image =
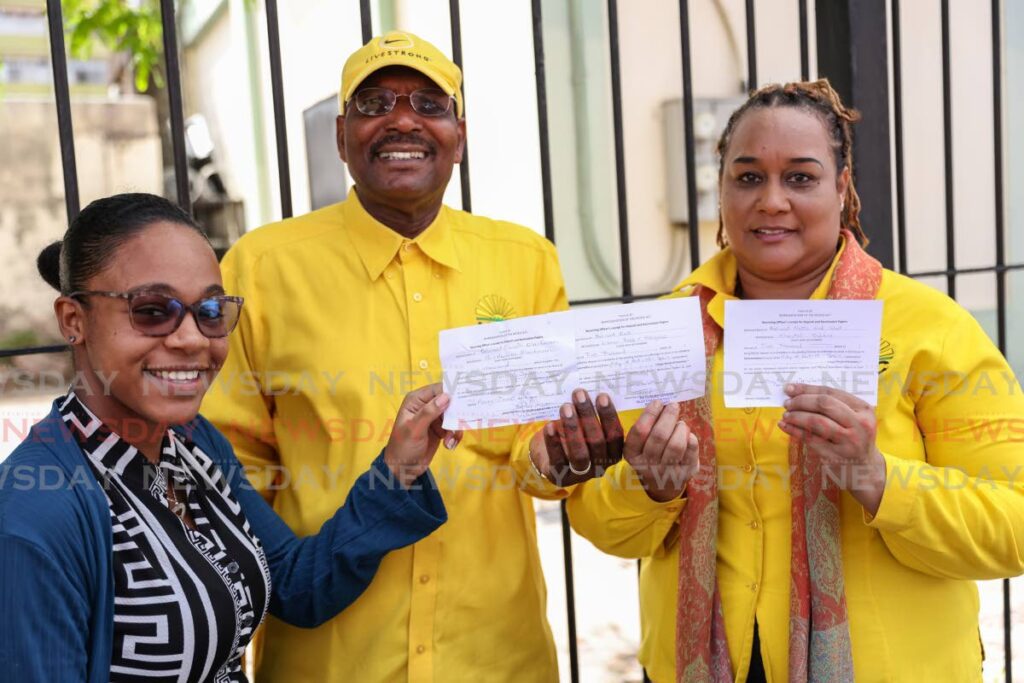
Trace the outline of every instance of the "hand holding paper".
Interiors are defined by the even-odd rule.
[[[693,399],[704,394],[705,376],[704,346],[698,301],[692,297],[607,307],[587,308],[440,332],[440,352],[446,392],[452,394],[452,402],[445,414],[445,428],[473,429],[554,419],[572,388],[583,387],[594,395],[606,392],[620,410],[639,408],[656,399],[664,402]]]

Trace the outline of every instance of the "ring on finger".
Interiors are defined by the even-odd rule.
[[[573,474],[580,475],[584,475],[590,472],[592,467],[592,462],[588,460],[586,468],[579,470],[575,469],[571,461],[569,461],[569,469]]]

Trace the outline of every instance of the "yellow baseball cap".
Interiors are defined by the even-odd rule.
[[[458,66],[432,44],[409,32],[391,31],[385,35],[373,38],[349,57],[343,67],[340,94],[340,103],[342,111],[360,84],[373,73],[380,69],[391,66],[401,66],[413,69],[427,76],[441,89],[455,98],[458,118],[463,116],[463,105],[461,89],[462,73]]]

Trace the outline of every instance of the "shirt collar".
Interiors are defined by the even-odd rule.
[[[461,270],[451,224],[450,208],[442,206],[435,220],[413,240],[409,240],[372,217],[361,204],[357,194],[353,188],[344,204],[344,218],[346,228],[371,280],[377,280],[405,242],[411,242],[417,245],[429,258],[442,265],[457,270]]]
[[[720,327],[724,327],[724,301],[736,299],[735,288],[737,280],[737,266],[735,256],[730,248],[726,247],[691,273],[674,291],[682,293],[696,286],[703,286],[715,292],[715,296],[709,301],[707,308],[709,315]],[[822,299],[826,298],[836,268],[846,245],[845,238],[840,236],[840,245],[825,275],[809,298],[814,299]]]

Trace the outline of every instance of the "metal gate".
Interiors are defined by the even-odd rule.
[[[994,273],[996,285],[996,343],[1005,355],[1007,342],[1007,272],[1024,269],[1024,263],[1006,263],[1003,139],[1002,7],[1000,0],[991,0],[992,53],[990,74],[993,96],[994,168],[995,263],[981,267],[957,268],[954,216],[950,30],[949,0],[941,0],[942,46],[946,269],[915,271],[908,261],[905,211],[903,89],[900,1],[831,0],[816,4],[814,26],[809,25],[807,0],[798,0],[801,78],[810,78],[810,31],[817,37],[818,75],[828,76],[846,103],[856,106],[866,119],[855,145],[865,226],[869,226],[873,254],[888,267],[915,278],[944,277],[949,295],[955,297],[958,276],[981,273]],[[617,0],[606,0],[607,6],[621,282],[620,296],[579,300],[573,304],[628,302],[655,297],[659,294],[634,295],[631,273],[624,146]],[[61,5],[60,0],[46,1],[67,214],[69,222],[80,210]],[[177,202],[191,211],[184,131],[181,77],[174,0],[160,0]],[[552,242],[555,237],[542,11],[542,0],[531,0],[545,234]],[[277,1],[265,0],[282,216],[292,216],[292,195],[288,159]],[[697,196],[694,144],[690,9],[688,0],[679,0],[679,57],[682,68],[683,117],[680,122],[685,143],[687,214],[697,216]],[[571,536],[563,502],[562,520],[571,674],[573,682],[579,678],[575,620]],[[745,0],[748,88],[758,85],[754,0]],[[1010,582],[1003,580],[1005,681],[1012,681],[1012,638]],[[461,67],[463,62],[459,0],[448,0],[454,61]],[[464,210],[472,210],[468,149],[459,168]],[[63,352],[65,345],[0,350],[0,358],[20,355]],[[371,0],[359,0],[363,41],[371,38]],[[691,268],[701,263],[698,229],[688,230]],[[894,126],[890,132],[890,94]],[[887,55],[891,38],[892,60]]]

